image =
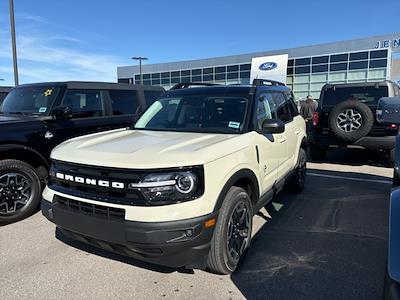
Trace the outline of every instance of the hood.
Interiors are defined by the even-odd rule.
[[[51,155],[52,159],[77,163],[82,164],[114,167],[121,168],[162,168],[177,167],[195,165],[201,165],[240,150],[249,144],[238,140],[245,135],[204,133],[170,132],[154,131],[122,129],[112,131],[94,134],[72,139],[63,143],[54,149]]]

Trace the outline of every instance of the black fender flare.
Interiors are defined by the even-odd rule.
[[[2,144],[4,145],[0,145],[0,159],[1,157],[2,152],[13,150],[20,150],[28,152],[34,156],[36,156],[39,160],[43,162],[44,165],[48,170],[50,166],[48,160],[49,159],[47,159],[37,151],[36,150],[25,145],[17,144]]]
[[[252,192],[252,203],[253,205],[258,201],[259,197],[259,184],[256,176],[252,170],[248,169],[241,169],[232,175],[225,184],[222,189],[218,197],[213,211],[217,211],[221,208],[223,200],[224,200],[226,195],[231,187],[237,182],[242,179],[246,179],[250,181]]]

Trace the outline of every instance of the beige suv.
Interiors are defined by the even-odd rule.
[[[131,128],[103,132],[72,139],[63,143],[54,149],[51,156],[52,164],[49,183],[43,193],[42,213],[65,234],[73,238],[107,250],[134,257],[144,261],[172,267],[205,268],[215,273],[230,274],[235,270],[241,258],[250,245],[253,216],[287,184],[295,191],[300,191],[304,188],[306,165],[306,150],[307,146],[304,120],[298,113],[291,91],[283,84],[274,81],[256,80],[251,86],[196,86],[200,84],[179,84],[156,101]]]

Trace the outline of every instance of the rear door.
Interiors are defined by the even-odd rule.
[[[133,124],[140,116],[144,112],[145,103],[138,90],[109,90],[110,108],[110,115],[112,116],[108,126],[112,129],[117,128],[127,127]]]

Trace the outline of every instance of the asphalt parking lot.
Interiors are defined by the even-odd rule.
[[[69,240],[56,233],[55,227],[38,213],[26,220],[0,228],[0,299],[80,299],[84,298],[99,299],[244,299],[380,299],[382,295],[386,255],[388,206],[392,169],[385,167],[380,158],[373,159],[365,153],[336,151],[330,154],[325,162],[309,164],[306,190],[297,196],[285,191],[255,218],[255,230],[252,247],[240,269],[231,276],[220,276],[197,270],[193,272],[163,268],[139,262],[135,260],[110,254]]]

